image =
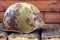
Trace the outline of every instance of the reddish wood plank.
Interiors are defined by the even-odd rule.
[[[0,22],[4,22],[3,21],[4,12],[0,12]]]
[[[45,25],[49,25],[58,26],[56,25],[60,26],[60,24],[47,24]]]
[[[1,1],[58,1],[56,0],[0,0]]]
[[[41,1],[43,2],[39,1],[23,1],[26,2],[31,3],[41,10],[42,11],[60,11],[60,3],[56,1],[48,1],[50,2],[46,1]],[[24,2],[22,1],[0,1],[0,11],[4,11],[12,4],[19,2]]]
[[[45,22],[48,23],[60,23],[60,12],[45,12]]]

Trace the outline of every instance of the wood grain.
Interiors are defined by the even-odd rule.
[[[4,12],[0,12],[0,23],[4,21],[3,20]]]
[[[41,1],[43,2],[39,1],[0,1],[0,11],[4,11],[11,5],[18,2],[26,2],[31,3],[41,10],[42,11],[60,11],[60,0],[59,2],[55,1],[48,1],[50,2],[46,1]]]
[[[49,24],[51,23],[47,24],[47,23],[45,24],[49,25],[58,26],[56,25],[60,26],[60,24]]]
[[[60,1],[58,0],[0,0],[1,1]]]
[[[48,38],[59,38],[60,37],[60,30],[59,31],[49,31],[49,32],[42,32],[42,38],[47,38],[46,40],[47,40]],[[53,39],[52,39],[53,40]],[[57,40],[58,40],[58,39]],[[59,40],[60,40],[60,39]]]
[[[45,22],[48,23],[56,23],[54,24],[58,23],[59,25],[60,21],[60,12],[45,12]]]

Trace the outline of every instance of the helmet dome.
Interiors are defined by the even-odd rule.
[[[6,11],[4,15],[3,21],[4,25],[4,27],[7,31],[8,30],[16,31],[24,33],[29,33],[37,29],[42,26],[43,26],[44,22],[42,20],[42,16],[39,9],[33,5],[29,3],[19,2],[21,3],[16,3],[11,5]]]

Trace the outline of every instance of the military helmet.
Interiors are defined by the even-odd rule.
[[[10,5],[12,6],[9,6],[4,15],[3,22],[5,30],[9,30],[16,31],[23,33],[29,33],[37,29],[38,29],[44,25],[44,20],[43,22],[42,16],[39,9],[30,3],[20,2],[21,3],[17,3]]]

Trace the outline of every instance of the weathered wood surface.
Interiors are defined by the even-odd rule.
[[[45,22],[48,23],[52,23],[53,25],[53,23],[57,24],[58,23],[59,25],[60,21],[60,12],[45,12]]]
[[[4,12],[0,12],[0,22],[4,22],[3,21]]]
[[[60,30],[60,25],[53,25],[49,24],[51,25],[46,25],[43,27],[41,27],[43,32],[46,32],[53,31],[51,32],[56,31]]]
[[[42,38],[48,38],[46,39],[51,38],[59,38],[60,36],[60,29],[59,31],[55,31],[51,32],[52,31],[48,32],[42,32]]]
[[[1,1],[60,1],[58,0],[0,0]]]

